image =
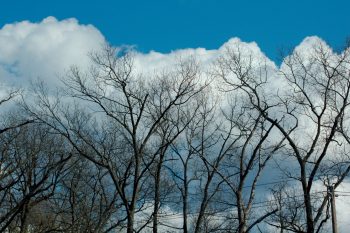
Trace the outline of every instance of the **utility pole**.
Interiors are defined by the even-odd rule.
[[[332,227],[333,233],[338,233],[337,223],[336,212],[335,199],[334,186],[328,186],[328,195],[330,196],[331,200],[331,204],[332,220]]]

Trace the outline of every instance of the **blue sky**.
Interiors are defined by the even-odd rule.
[[[277,60],[279,48],[290,48],[298,44],[307,36],[316,35],[322,38],[335,48],[340,48],[344,43],[346,37],[350,35],[350,1],[342,0],[327,1],[323,0],[264,0],[247,1],[221,0],[127,0],[74,1],[62,0],[58,1],[26,0],[24,1],[3,1],[0,11],[0,27],[7,23],[12,23],[16,21],[28,20],[37,22],[48,16],[53,16],[60,20],[72,17],[78,19],[80,23],[93,25],[99,29],[111,44],[116,45],[126,44],[136,45],[138,50],[145,52],[152,50],[167,52],[181,48],[195,47],[203,47],[209,49],[217,48],[231,37],[238,37],[245,41],[256,41],[260,48],[273,60]]]
[[[246,42],[255,41],[263,52],[272,60],[278,63],[279,48],[289,49],[300,43],[305,37],[315,35],[320,37],[336,49],[341,49],[350,33],[350,0],[256,0],[252,1],[214,0],[103,0],[96,1],[65,0],[2,0],[0,11],[0,29],[6,24],[28,20],[37,24],[23,24],[0,30],[0,83],[17,87],[30,87],[33,80],[44,80],[47,85],[52,88],[62,84],[61,79],[72,64],[85,68],[91,64],[87,53],[98,49],[105,40],[98,31],[113,45],[135,45],[138,50],[146,53],[152,50],[165,53],[178,49],[202,47],[208,49],[217,49],[231,38],[237,37]],[[140,53],[136,56],[140,70],[150,73],[156,68],[161,69],[163,65],[174,64],[175,56],[152,53],[145,55]],[[342,220],[344,229],[348,229],[349,206],[342,203],[338,217]],[[212,61],[219,52],[197,51],[205,61]],[[262,184],[276,178],[271,169],[262,178]],[[255,44],[245,44],[244,48],[256,49]],[[86,24],[94,25],[99,31],[92,27],[85,27]],[[76,18],[79,24],[74,20],[63,20],[69,18]],[[278,88],[279,82],[275,82],[273,86]],[[260,195],[264,195],[264,191],[260,188]],[[47,16],[54,16],[57,20]],[[73,32],[68,28],[74,28]]]

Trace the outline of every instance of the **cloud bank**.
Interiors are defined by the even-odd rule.
[[[17,85],[27,85],[30,80],[39,78],[51,84],[57,84],[59,78],[72,64],[83,67],[86,67],[89,63],[88,53],[94,50],[98,50],[105,42],[104,36],[93,25],[80,25],[76,19],[70,19],[59,21],[53,17],[48,17],[38,23],[34,23],[27,21],[4,25],[0,30],[0,81]]]
[[[31,81],[38,78],[53,86],[60,82],[60,76],[64,75],[71,65],[75,65],[84,69],[89,67],[90,61],[88,53],[94,51],[98,51],[103,45],[107,43],[104,37],[98,29],[91,25],[85,25],[81,24],[75,19],[68,19],[60,21],[51,16],[39,22],[35,23],[27,21],[19,22],[5,25],[0,30],[0,81],[2,86],[27,87]],[[138,70],[147,73],[151,73],[157,70],[169,68],[177,62],[179,58],[185,58],[191,56],[195,57],[205,70],[228,48],[238,48],[242,52],[243,56],[256,58],[252,64],[257,67],[264,65],[275,72],[284,68],[284,63],[279,67],[261,51],[258,45],[254,42],[244,42],[237,38],[232,38],[217,49],[210,50],[203,48],[191,48],[175,50],[166,54],[153,51],[146,53],[135,52],[135,65]],[[345,232],[349,225],[345,219],[349,219],[350,201],[341,196],[337,202],[338,206],[338,215],[341,232]],[[294,50],[304,56],[310,56],[312,47],[320,43],[326,44],[323,40],[315,36],[305,38]],[[271,89],[283,88],[283,81],[276,79],[271,82]],[[350,184],[344,182],[344,190],[350,190]]]

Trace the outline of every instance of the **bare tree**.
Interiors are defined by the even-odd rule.
[[[293,225],[294,232],[306,232],[310,233],[319,232],[324,222],[321,217],[326,210],[327,196],[320,202],[315,202],[312,189],[316,180],[322,180],[321,167],[328,165],[333,153],[344,151],[345,144],[341,144],[345,138],[341,129],[347,119],[350,86],[349,77],[349,49],[344,50],[341,54],[335,54],[325,45],[320,43],[308,54],[301,54],[295,51],[284,60],[280,70],[279,80],[275,78],[275,82],[281,81],[285,84],[282,90],[273,94],[268,89],[273,77],[269,77],[268,67],[264,66],[257,67],[253,65],[253,56],[244,56],[238,48],[228,49],[226,54],[218,60],[219,73],[217,73],[227,85],[236,90],[240,90],[247,96],[254,107],[254,111],[258,111],[265,120],[279,130],[281,138],[285,138],[287,145],[282,153],[294,158],[295,166],[289,166],[289,168],[294,167],[298,170],[297,175],[294,170],[288,172],[288,168],[284,165],[284,173],[300,182],[302,191],[303,209],[303,216],[296,224],[294,217],[292,222],[284,223],[289,226]],[[343,173],[336,175],[340,177],[337,182],[341,182],[348,173],[346,169]]]
[[[269,140],[273,125],[268,123],[257,111],[252,113],[250,103],[241,98],[224,99],[219,102],[214,93],[207,93],[200,102],[200,107],[196,115],[185,131],[185,139],[172,146],[174,155],[180,162],[170,170],[182,195],[183,209],[183,228],[185,232],[189,231],[188,223],[189,209],[195,214],[195,220],[193,228],[193,232],[235,230],[239,232],[248,232],[270,215],[274,213],[276,209],[253,216],[251,212],[255,201],[255,189],[261,175],[271,157],[281,147],[281,142],[276,142]],[[192,204],[188,206],[191,195]],[[193,196],[194,191],[198,192],[197,196]]]
[[[0,232],[4,232],[10,228],[19,229],[19,232],[27,232],[30,222],[29,222],[31,211],[35,206],[42,202],[46,201],[53,196],[60,178],[64,175],[65,163],[69,160],[71,156],[63,138],[52,134],[48,127],[44,127],[44,125],[35,124],[31,124],[7,131],[1,135],[1,156],[2,174],[0,194],[1,198],[0,203],[1,207],[0,216]]]
[[[20,231],[109,232],[113,231],[140,232],[159,232],[161,227],[186,232],[252,232],[264,222],[281,231],[316,233],[323,231],[329,218],[329,199],[327,188],[337,189],[349,174],[350,135],[349,131],[350,49],[337,54],[322,43],[306,54],[295,51],[285,58],[278,71],[255,55],[236,47],[229,47],[215,63],[212,72],[204,76],[196,59],[181,59],[173,67],[145,75],[134,64],[132,51],[121,51],[108,47],[100,53],[92,54],[93,67],[86,73],[73,66],[65,80],[65,90],[55,95],[41,83],[34,87],[35,101],[30,98],[23,100],[22,106],[28,120],[14,120],[6,122],[0,131],[1,148],[0,167],[0,231]],[[285,181],[285,186],[272,189],[271,199],[257,193],[257,188],[272,159],[280,170],[273,168],[275,174]],[[166,222],[171,216],[162,211],[162,207],[181,213],[182,227]],[[221,80],[219,93],[214,85],[210,90],[206,77]],[[14,94],[10,94],[5,102],[11,99]],[[292,190],[288,184],[298,187]],[[43,212],[49,217],[44,219]]]
[[[180,61],[178,66],[172,70],[157,76],[153,79],[142,76],[134,72],[132,53],[119,54],[115,49],[107,48],[102,53],[92,55],[95,66],[88,75],[83,74],[76,68],[72,68],[69,78],[66,83],[70,95],[93,110],[89,113],[85,113],[82,109],[69,110],[61,105],[58,98],[55,103],[48,96],[43,87],[38,91],[39,107],[25,106],[30,115],[36,119],[47,124],[66,137],[76,150],[84,157],[106,170],[123,205],[127,220],[126,228],[128,233],[142,230],[148,223],[143,224],[136,229],[135,222],[135,213],[143,208],[152,191],[146,187],[151,175],[150,171],[156,160],[161,163],[164,150],[180,133],[182,129],[174,123],[170,124],[172,128],[165,136],[165,141],[158,141],[160,132],[166,121],[181,121],[172,117],[180,110],[180,106],[186,104],[189,100],[203,89],[207,84],[200,81],[200,74],[197,63],[193,60]]]
[[[170,184],[170,180],[166,181],[166,171],[163,171],[164,165],[170,157],[167,158],[170,147],[186,129],[191,122],[199,107],[194,100],[186,99],[180,104],[177,104],[164,115],[163,119],[159,124],[155,132],[155,139],[153,143],[156,147],[155,154],[151,156],[154,157],[154,163],[151,168],[151,174],[154,178],[154,209],[152,214],[153,222],[153,231],[154,233],[158,232],[158,226],[159,220],[158,215],[161,204],[161,196],[173,196],[169,192],[174,191],[166,183]],[[149,111],[153,116],[155,121],[159,117],[157,113],[161,112],[161,110],[165,108],[168,103],[168,99],[172,94],[172,90],[177,84],[179,80],[176,76],[170,75],[171,78],[165,77],[158,78],[162,83],[155,81],[150,96],[152,100],[151,108]],[[186,72],[195,72],[191,75],[196,75],[197,70],[190,70],[196,67],[182,67],[181,69],[186,69]],[[191,111],[189,111],[188,106],[191,106]],[[179,72],[185,74],[183,70]],[[188,64],[192,66],[194,64]]]
[[[111,183],[108,178],[108,173],[101,168],[94,165],[80,157],[77,157],[69,162],[69,171],[58,185],[59,187],[55,194],[54,198],[49,200],[48,205],[51,209],[50,213],[55,216],[55,220],[53,224],[62,231],[67,232],[107,232],[115,228],[115,225],[111,223],[114,214],[116,214],[118,205],[117,200],[117,195],[111,187]]]

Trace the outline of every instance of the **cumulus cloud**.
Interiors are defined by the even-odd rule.
[[[83,25],[73,18],[60,21],[53,17],[48,17],[37,23],[26,21],[9,24],[4,25],[0,30],[0,75],[2,82],[22,83],[39,77],[43,80],[49,82],[57,83],[57,75],[64,74],[67,69],[72,65],[87,67],[90,61],[89,57],[87,56],[89,52],[99,50],[106,42],[104,37],[98,29],[91,25]],[[254,42],[244,42],[237,38],[232,38],[217,49],[194,48],[178,49],[166,54],[153,51],[146,53],[135,52],[135,67],[139,70],[146,73],[168,68],[177,63],[179,59],[186,58],[192,56],[196,58],[205,69],[216,59],[225,52],[226,48],[238,48],[243,55],[247,57],[254,57],[257,62],[254,66],[265,65],[274,69],[278,68],[260,49],[258,45]],[[307,37],[300,45],[296,47],[296,51],[305,51],[307,54],[312,46],[323,41],[317,37]],[[278,85],[282,85],[274,80],[273,84]],[[264,60],[264,64],[260,63]]]
[[[88,52],[99,49],[105,42],[104,36],[93,25],[82,25],[75,19],[68,19],[60,21],[53,17],[47,17],[40,22],[34,23],[27,21],[4,25],[0,30],[0,73],[1,81],[14,84],[27,85],[28,81],[39,78],[50,84],[58,84],[58,76],[63,74],[71,65],[86,67],[89,63]]]
[[[57,84],[58,76],[64,74],[72,64],[82,67],[88,67],[90,60],[87,54],[92,51],[98,51],[106,42],[104,37],[98,29],[91,25],[83,25],[73,18],[60,21],[53,17],[48,17],[39,22],[35,23],[27,21],[18,22],[4,25],[0,30],[0,78],[1,82],[26,85],[28,81],[39,78],[50,84]],[[275,67],[274,63],[264,55],[258,46],[255,42],[244,42],[237,38],[232,38],[217,49],[210,50],[203,48],[196,48],[178,49],[166,54],[153,51],[146,53],[135,52],[135,68],[145,73],[152,73],[156,70],[166,69],[177,63],[181,59],[185,59],[191,56],[195,57],[205,70],[218,56],[222,55],[228,47],[235,47],[240,49],[247,56],[251,56],[266,61],[269,66]]]
[[[104,37],[97,28],[91,25],[82,25],[75,19],[68,19],[60,21],[53,17],[49,17],[37,23],[26,21],[4,25],[0,30],[0,83],[7,85],[26,86],[32,80],[39,78],[50,85],[57,85],[59,82],[59,76],[64,75],[71,65],[76,65],[83,68],[87,68],[90,63],[88,53],[94,51],[99,50],[106,42]],[[239,49],[246,58],[254,57],[253,66],[257,67],[262,66],[267,66],[272,73],[269,87],[271,91],[286,90],[286,84],[277,73],[286,68],[285,62],[279,67],[263,53],[255,42],[244,42],[237,38],[232,38],[217,49],[194,48],[178,49],[166,54],[153,51],[146,53],[135,52],[134,60],[136,69],[145,73],[152,73],[158,70],[169,69],[181,59],[192,56],[196,58],[203,68],[206,69],[220,56],[229,48]],[[341,232],[345,232],[349,225],[346,221],[350,216],[350,202],[346,200],[346,196],[340,196],[337,200],[338,215]],[[305,38],[294,50],[302,56],[307,57],[311,55],[314,47],[320,44],[324,45],[331,50],[322,39],[314,36]],[[350,184],[343,183],[344,190],[350,190]],[[309,129],[307,122],[299,122]],[[170,212],[176,216],[179,214],[168,209],[167,212]],[[177,218],[176,224],[181,224]],[[175,224],[175,219],[170,220]]]
[[[145,54],[136,52],[135,55],[135,65],[137,69],[147,73],[152,72],[156,70],[167,69],[178,62],[180,58],[181,59],[185,59],[190,57],[194,57],[200,64],[200,66],[206,70],[217,58],[225,53],[228,48],[232,48],[239,49],[243,56],[248,57],[246,58],[252,57],[255,59],[252,61],[256,63],[252,64],[256,66],[266,65],[273,68],[277,68],[276,67],[275,63],[268,58],[261,50],[258,45],[254,42],[242,42],[239,38],[235,37],[230,39],[217,49],[209,50],[205,48],[196,48],[178,49],[166,54],[153,51]],[[267,62],[262,65],[262,61]]]

